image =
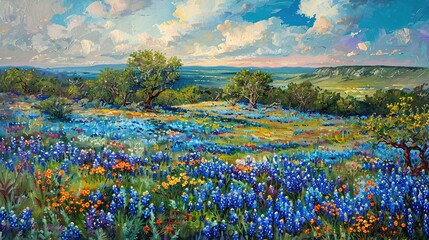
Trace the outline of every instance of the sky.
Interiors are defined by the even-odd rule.
[[[392,65],[429,67],[429,0],[161,0],[0,0],[0,65],[25,65],[45,67],[64,66],[80,66],[125,63],[130,53],[138,50],[151,49],[162,51],[168,56],[178,56],[186,65],[256,67],[311,67],[349,65]]]

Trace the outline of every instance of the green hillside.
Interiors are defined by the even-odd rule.
[[[383,89],[396,88],[400,89],[413,88],[424,83],[429,83],[429,68],[409,67],[372,66],[341,66],[339,67],[325,67],[316,69],[313,74],[303,74],[285,81],[275,81],[274,85],[278,87],[286,87],[288,83],[292,82],[299,83],[306,81],[309,81],[321,88],[339,92],[361,98],[366,95],[370,95],[378,89]]]

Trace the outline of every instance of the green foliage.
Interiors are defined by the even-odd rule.
[[[9,68],[0,78],[0,90],[5,91],[11,91],[16,93],[29,95],[36,94],[59,95],[61,92],[61,84],[59,80],[54,78],[44,78],[36,75],[35,70],[22,70],[18,68]]]
[[[389,113],[389,108],[388,110],[387,104],[391,104],[399,101],[400,99],[401,98],[410,95],[405,92],[398,89],[390,89],[386,91],[384,90],[378,90],[371,96],[365,96],[364,102],[366,106],[366,113],[371,114],[375,113],[380,114],[385,114]]]
[[[191,103],[191,104],[199,102],[201,96],[199,87],[193,85],[189,85],[181,89],[180,90],[179,92],[182,98],[182,102],[183,101],[187,103]]]
[[[334,113],[338,114],[340,111],[339,106],[338,104],[342,102],[343,101],[339,101],[342,99],[339,93],[331,92],[332,91],[323,90],[325,91],[320,91],[317,97],[315,108],[322,113]]]
[[[189,85],[179,90],[168,89],[161,94],[155,99],[153,101],[154,104],[161,105],[165,105],[169,106],[185,104],[192,104],[197,103],[203,101],[213,101],[221,95],[221,90],[212,88],[203,88],[193,85]],[[139,98],[145,98],[139,95],[144,93],[140,90],[138,93]]]
[[[337,102],[337,113],[348,116],[353,115],[357,115],[359,110],[359,104],[357,100],[354,97],[350,96],[346,96],[348,97],[338,99]]]
[[[212,87],[208,88],[204,87],[199,87],[200,101],[217,101],[221,98],[223,93],[223,89],[221,88],[216,88]]]
[[[53,119],[62,120],[66,120],[68,115],[72,112],[71,108],[69,106],[69,100],[62,98],[55,97],[51,97],[51,98],[45,100],[40,103],[40,110],[45,113],[49,115],[49,118]]]
[[[177,91],[172,89],[167,89],[155,99],[153,101],[154,104],[161,105],[171,106],[176,105],[182,104],[180,92]],[[145,92],[140,91],[139,94],[143,94]],[[140,97],[143,99],[144,99],[144,97]]]
[[[429,104],[429,92],[428,87],[429,85],[426,83],[423,84],[418,86],[414,88],[412,92],[410,93],[413,98],[413,105],[416,106],[422,107],[426,104]]]
[[[175,82],[179,80],[180,75],[178,71],[182,64],[181,60],[176,57],[167,58],[164,54],[158,51],[148,50],[141,51],[141,50],[131,54],[128,60],[128,66],[136,71],[137,80],[137,84],[141,92],[140,95],[145,97],[144,102],[144,108],[150,108],[152,101],[160,95],[160,94],[168,89],[171,89]]]
[[[300,110],[310,110],[313,108],[318,97],[318,95],[321,89],[315,86],[311,82],[307,81],[300,84],[292,83],[288,84],[288,88],[285,92],[286,97],[289,107],[296,108]]]
[[[92,94],[98,99],[103,101],[109,104],[116,104],[122,106],[128,105],[132,103],[131,99],[135,96],[134,86],[136,83],[136,76],[134,71],[129,68],[116,70],[109,68],[101,71],[99,76],[95,82],[93,86],[95,90]]]
[[[223,99],[233,106],[235,106],[240,99],[240,95],[241,96],[239,88],[233,85],[226,85],[223,91],[222,98],[223,96]]]
[[[264,97],[260,99],[260,102],[264,104],[279,104],[285,106],[287,105],[287,102],[285,96],[285,91],[279,88],[270,88],[267,93]]]
[[[79,97],[80,93],[79,94],[79,89],[76,85],[72,85],[68,87],[67,90],[67,94],[70,98],[74,98]]]
[[[23,201],[22,196],[23,198],[24,194],[30,191],[32,183],[31,177],[13,172],[5,171],[0,174],[0,202],[1,206],[5,206],[9,210],[16,210],[20,205]]]
[[[248,100],[252,107],[256,107],[257,102],[261,97],[265,95],[270,88],[269,84],[273,82],[273,81],[270,75],[261,71],[251,72],[248,70],[243,70],[235,74],[230,80],[231,84],[225,88],[226,99],[233,100],[232,103],[238,99],[235,97],[240,97]]]
[[[383,142],[393,147],[402,149],[404,152],[405,168],[411,168],[415,171],[418,171],[422,169],[428,169],[429,166],[427,160],[426,152],[429,148],[429,128],[425,127],[429,125],[429,108],[428,104],[421,108],[412,105],[413,99],[412,97],[402,97],[399,102],[387,105],[389,112],[385,118],[379,115],[375,115],[363,122],[363,129],[374,134],[378,142]],[[412,167],[410,155],[411,150],[418,151],[422,163],[416,167]]]

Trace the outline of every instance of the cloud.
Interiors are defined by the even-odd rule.
[[[359,53],[356,51],[352,51],[346,54],[347,57],[357,56]]]
[[[97,1],[95,2],[94,2],[87,7],[86,10],[89,14],[95,17],[102,17],[107,15],[108,9],[106,5],[102,4],[102,2],[101,1]]]
[[[371,54],[371,56],[381,56],[388,55],[388,53],[386,53],[379,49],[380,50],[378,50],[374,53]]]
[[[263,32],[267,29],[269,24],[272,24],[272,21],[268,20],[269,21],[261,21],[254,24],[246,23],[242,23],[232,22],[227,19],[224,23],[217,26],[217,30],[221,32],[225,39],[223,43],[219,47],[226,52],[233,51],[239,48],[255,42],[263,38]]]
[[[186,0],[176,4],[172,16],[175,18],[157,25],[163,37],[163,41],[175,41],[188,34],[203,30],[211,29],[211,31],[226,20],[230,20],[232,19],[237,20],[241,19],[244,14],[248,12],[255,11],[256,6],[263,5],[267,0],[248,0],[243,3],[243,1],[217,0],[205,1],[207,0]]]
[[[314,24],[310,31],[313,31],[317,33],[318,34],[326,34],[330,33],[333,28],[333,24],[331,22],[327,17],[323,16],[319,17],[318,17],[314,23]]]
[[[128,42],[128,40],[130,37],[130,35],[120,30],[115,29],[109,33],[109,35],[112,40],[114,44],[120,44],[126,42]]]
[[[359,42],[357,46],[359,50],[363,51],[367,51],[368,49],[367,45],[363,42]]]
[[[47,33],[50,38],[50,39],[55,40],[67,38],[71,37],[71,35],[67,29],[67,28],[61,25],[56,24],[52,24],[47,26]]]
[[[101,17],[110,18],[122,16],[133,13],[144,8],[148,7],[152,4],[152,0],[105,0],[103,1],[96,1],[92,3],[86,8],[86,12],[91,15],[95,17]]]
[[[398,43],[403,45],[407,44],[411,41],[410,30],[409,28],[405,28],[397,30],[394,33],[394,35],[396,38],[398,42]]]
[[[96,50],[96,48],[94,42],[91,41],[86,39],[81,40],[80,42],[82,49],[81,53],[85,55],[87,55]]]
[[[423,14],[426,0],[416,0],[411,7],[401,1],[377,0],[302,0],[289,4],[279,0],[214,0],[210,1],[198,0],[153,1],[149,0],[98,0],[78,1],[52,0],[16,1],[3,1],[0,5],[0,64],[10,64],[15,62],[19,64],[52,65],[108,63],[123,63],[131,52],[141,49],[153,48],[171,55],[177,55],[187,63],[218,64],[251,64],[266,64],[272,66],[301,64],[314,66],[318,65],[374,63],[399,63],[429,66],[429,18]],[[404,13],[398,19],[386,20],[390,13]]]
[[[216,30],[201,35],[198,39],[207,39],[206,43],[194,42],[190,52],[191,56],[196,57],[209,57],[240,56],[246,57],[253,56],[263,56],[282,55],[286,56],[292,52],[296,42],[295,38],[298,34],[304,32],[299,28],[282,25],[282,21],[278,18],[273,17],[269,19],[260,21],[254,23],[248,22],[242,22],[227,20],[216,26]]]
[[[333,0],[301,0],[300,6],[299,13],[306,15],[307,17],[311,17],[316,16],[316,19],[323,16],[326,17],[334,17],[338,14],[339,10],[338,9],[338,5],[333,2]]]

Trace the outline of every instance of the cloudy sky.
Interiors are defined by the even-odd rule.
[[[128,56],[133,51],[150,48],[163,51],[168,55],[175,55],[180,57],[186,65],[201,65],[266,66],[271,67],[292,66],[370,65],[374,64],[391,65],[424,66],[429,67],[429,0],[98,0],[0,0],[0,65],[64,66],[71,65],[88,65],[112,63],[125,63]]]

